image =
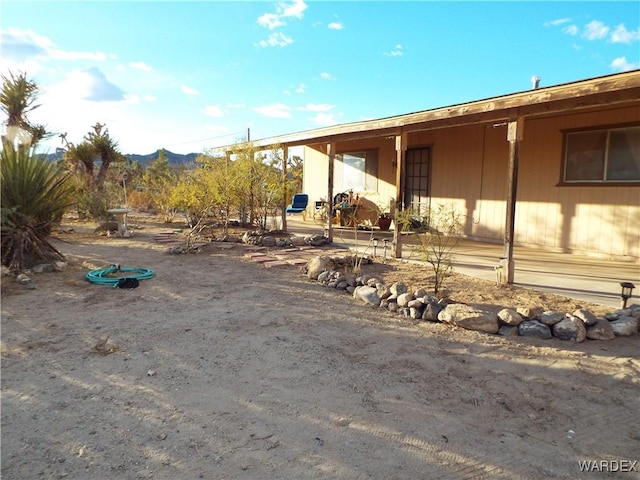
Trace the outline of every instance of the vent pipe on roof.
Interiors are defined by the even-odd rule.
[[[539,84],[541,79],[537,76],[533,76],[531,79],[532,85],[532,89],[537,89],[539,88]]]

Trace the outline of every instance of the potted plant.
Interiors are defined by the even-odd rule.
[[[378,216],[378,226],[381,231],[388,231],[390,227],[392,220],[391,214],[387,212],[381,211]]]

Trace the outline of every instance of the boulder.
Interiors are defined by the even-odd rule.
[[[438,315],[447,305],[436,303],[428,303],[425,308],[422,315],[422,320],[431,321],[435,322],[438,321]]]
[[[496,314],[491,312],[482,310],[463,304],[449,304],[438,315],[438,320],[458,326],[462,328],[494,334],[498,332],[499,328],[499,322]]]
[[[537,316],[537,320],[544,325],[551,326],[563,320],[566,314],[562,313],[553,311],[545,311]]]
[[[380,282],[375,284],[375,287],[377,291],[380,298],[384,299],[388,298],[391,294],[391,292],[388,286]]]
[[[400,294],[407,293],[408,289],[408,288],[404,283],[400,282],[396,282],[390,286],[390,290],[392,295],[396,296],[396,297],[400,295]]]
[[[617,336],[629,336],[634,334],[638,332],[638,319],[634,317],[628,316],[621,316],[619,319],[609,323],[613,329],[614,334]]]
[[[330,257],[326,256],[319,256],[313,258],[308,262],[306,267],[307,273],[308,278],[315,280],[317,280],[320,274],[325,271],[329,271],[334,270],[335,266],[334,261]]]
[[[586,337],[593,340],[611,340],[615,338],[614,332],[610,322],[605,319],[600,319],[595,325],[591,325],[586,327]]]
[[[562,340],[571,340],[580,343],[586,338],[586,327],[582,319],[570,314],[567,314],[564,319],[552,326],[552,331],[554,336]]]
[[[518,327],[518,332],[520,336],[530,336],[539,338],[544,339],[548,339],[552,338],[551,329],[546,325],[538,321],[534,320],[526,320],[521,323]]]
[[[598,318],[593,314],[587,310],[583,309],[578,309],[573,312],[573,316],[574,316],[582,320],[585,325],[588,326],[594,325],[598,322]]]
[[[514,325],[510,325],[502,324],[499,329],[498,334],[502,336],[519,336],[518,327]]]
[[[410,301],[414,299],[412,293],[401,293],[403,294],[399,294],[397,298],[397,302],[400,307],[407,307]]]
[[[373,305],[377,307],[380,306],[381,300],[378,296],[375,288],[368,286],[359,286],[354,290],[353,294],[354,298],[360,299],[366,303]]]
[[[532,320],[537,319],[538,315],[540,315],[544,310],[540,307],[517,307],[516,311],[521,317]]]
[[[503,324],[508,325],[516,326],[522,323],[523,319],[521,315],[515,311],[511,309],[506,308],[499,311],[497,315]]]

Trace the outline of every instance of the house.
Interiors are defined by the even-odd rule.
[[[292,146],[304,146],[304,192],[310,195],[310,206],[316,200],[333,198],[337,193],[349,190],[395,213],[408,209],[418,216],[439,204],[455,208],[464,218],[464,236],[471,239],[504,244],[507,271],[513,281],[513,244],[559,252],[576,253],[640,262],[640,70],[627,72],[386,118],[345,124],[263,139],[253,143],[257,146],[279,145],[286,149]],[[397,257],[401,254],[401,237],[395,229],[394,240]]]

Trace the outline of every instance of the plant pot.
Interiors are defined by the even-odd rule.
[[[381,231],[388,231],[390,227],[392,220],[390,217],[380,217],[378,220],[378,226]]]

